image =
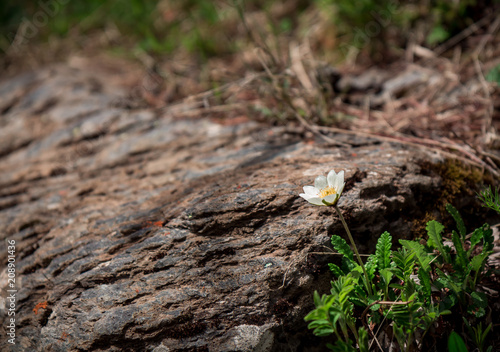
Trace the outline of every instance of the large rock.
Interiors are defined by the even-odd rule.
[[[421,149],[345,135],[330,136],[340,142],[339,147],[305,139],[298,129],[260,125],[254,122],[220,124],[207,119],[179,119],[167,111],[129,109],[121,103],[126,93],[103,78],[66,67],[54,67],[4,81],[0,86],[0,221],[2,230],[0,287],[2,285],[1,322],[4,329],[9,325],[7,290],[15,289],[15,346],[2,337],[0,350],[27,351],[279,351],[323,350],[323,341],[314,337],[306,328],[303,318],[312,307],[313,290],[326,291],[331,278],[324,263],[335,258],[327,254],[330,235],[345,233],[332,208],[312,206],[298,196],[304,185],[311,184],[316,176],[332,169],[346,171],[347,185],[339,204],[363,253],[372,253],[377,236],[386,229],[396,236],[409,237],[416,227],[415,219],[422,219],[439,200],[444,182],[432,166],[443,162],[438,155]],[[16,287],[8,287],[6,238],[15,241]]]

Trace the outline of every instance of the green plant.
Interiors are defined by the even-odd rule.
[[[477,15],[485,6],[483,2],[475,0],[450,1],[446,0],[409,1],[387,0],[360,0],[355,2],[348,0],[316,0],[315,4],[323,16],[335,25],[333,33],[339,40],[340,44],[339,48],[342,55],[341,59],[350,59],[362,50],[370,54],[371,58],[377,60],[387,60],[387,55],[382,54],[395,52],[409,42],[417,41],[419,45],[424,45],[433,47],[446,41],[472,25],[478,20]]]
[[[355,281],[352,276],[346,275],[333,282],[330,294],[321,296],[315,291],[314,298],[315,305],[319,308],[309,314],[305,319],[314,321],[308,327],[314,330],[314,334],[318,336],[324,336],[334,333],[339,340],[344,338],[347,343],[349,341],[348,328],[357,336],[357,332],[355,328],[355,320],[352,314],[353,305],[348,299],[350,292],[355,289]],[[340,334],[341,331],[343,338]]]
[[[494,346],[489,346],[485,350],[484,345],[486,338],[492,327],[492,323],[489,324],[484,330],[481,322],[478,323],[476,327],[471,326],[467,319],[463,318],[465,325],[468,331],[474,345],[478,348],[479,352],[491,352]]]
[[[232,13],[228,15],[231,9],[226,5],[222,6],[209,0],[191,0],[182,2],[126,0],[111,0],[107,1],[95,0],[63,2],[51,1],[45,2],[20,1],[8,3],[0,9],[0,28],[6,35],[0,36],[0,51],[6,52],[16,36],[24,38],[24,44],[42,43],[51,40],[77,36],[86,37],[101,32],[113,32],[112,46],[131,46],[137,50],[154,54],[165,54],[181,49],[205,58],[219,54],[226,54],[235,49],[234,41],[227,38],[227,25],[231,23],[231,16],[236,17]]]
[[[377,1],[373,0],[363,0],[354,2],[347,0],[316,0],[316,4],[321,13],[328,14],[329,20],[335,24],[336,35],[342,38],[342,44],[339,48],[343,56],[347,57],[353,54],[353,50],[358,51],[364,48],[369,48],[372,53],[380,49],[387,50],[390,29],[395,26],[405,27],[401,22],[402,17],[400,15],[403,11],[397,2],[390,0]]]
[[[490,185],[488,188],[484,190],[479,194],[479,198],[483,203],[483,207],[487,207],[495,211],[500,214],[500,200],[499,189],[492,189]],[[500,76],[499,78],[500,81]],[[500,71],[499,74],[500,75]]]
[[[451,352],[468,352],[467,348],[464,341],[463,340],[454,330],[450,335],[448,339],[448,351]]]
[[[459,232],[452,230],[452,240],[455,252],[453,256],[449,255],[450,247],[439,247],[436,243],[442,240],[440,231],[429,232],[429,236],[433,236],[432,242],[428,243],[428,247],[438,251],[441,255],[438,261],[441,265],[437,265],[435,270],[438,276],[434,284],[440,289],[449,289],[452,293],[451,297],[457,298],[463,309],[477,317],[484,316],[487,303],[486,295],[482,292],[476,290],[477,285],[483,275],[483,270],[489,255],[492,253],[493,245],[493,235],[492,231],[487,224],[475,229],[468,239],[466,235],[466,230],[463,221],[455,208],[448,204],[446,208],[456,221]]]
[[[349,351],[356,346],[362,346],[358,327],[361,323],[374,338],[376,329],[367,329],[368,325],[384,330],[390,329],[402,351],[413,351],[421,347],[426,334],[433,325],[442,321],[444,316],[452,313],[451,309],[456,309],[476,318],[484,317],[487,298],[485,294],[477,290],[478,284],[485,274],[484,269],[488,256],[492,253],[493,243],[492,232],[488,225],[483,225],[467,237],[464,222],[454,207],[448,204],[445,208],[455,220],[458,231],[453,230],[451,234],[451,243],[447,245],[442,235],[445,226],[434,220],[429,221],[426,228],[429,239],[424,243],[407,240],[400,240],[401,247],[392,252],[392,238],[387,231],[378,238],[375,253],[370,255],[364,265],[366,272],[355,260],[355,255],[345,240],[334,234],[330,240],[336,252],[342,254],[340,266],[330,263],[329,268],[337,279],[331,282],[332,288],[330,294],[321,296],[315,291],[314,298],[315,308],[305,318],[314,334],[320,336],[335,335],[338,340],[335,345],[328,345],[331,350]],[[470,329],[475,344],[481,347],[488,330],[479,325],[476,330]],[[453,333],[448,340],[454,351],[463,351],[463,347]],[[355,314],[357,307],[364,310],[362,314]]]
[[[304,186],[304,192],[306,192],[299,195],[310,203],[319,206],[334,206],[337,213],[342,223],[352,245],[360,268],[364,274],[365,284],[368,293],[372,296],[372,290],[366,269],[362,261],[353,238],[350,231],[340,210],[336,205],[341,195],[345,185],[344,178],[344,171],[340,171],[338,174],[333,170],[331,170],[327,177],[321,175],[316,178],[314,186]],[[350,250],[346,243],[345,248]]]
[[[432,21],[432,26],[426,38],[426,44],[433,45],[445,41],[462,29],[470,25],[473,21],[468,14],[468,10],[478,5],[476,0],[469,0],[453,2],[442,0],[432,0],[430,6],[429,16]]]

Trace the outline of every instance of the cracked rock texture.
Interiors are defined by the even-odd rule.
[[[0,312],[2,336],[6,337],[7,316],[7,239],[16,241],[16,345],[12,346],[2,337],[0,350],[39,351],[322,351],[325,342],[312,336],[302,318],[312,307],[312,291],[326,292],[331,278],[325,264],[331,257],[314,253],[325,252],[331,235],[345,233],[332,209],[312,206],[298,196],[304,185],[311,184],[316,176],[332,169],[346,171],[347,186],[339,204],[363,253],[373,253],[377,235],[388,229],[395,237],[411,237],[412,220],[426,215],[421,203],[432,201],[441,188],[442,178],[421,166],[422,162],[441,163],[440,157],[422,149],[346,135],[330,136],[342,142],[342,147],[306,140],[297,129],[261,125],[255,122],[219,124],[207,118],[180,119],[166,110],[132,109],[122,104],[127,92],[108,78],[66,66],[56,66],[4,80],[0,85],[0,218],[1,230]]]

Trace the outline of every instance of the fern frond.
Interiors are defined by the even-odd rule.
[[[391,257],[392,237],[386,230],[380,237],[377,242],[376,247],[375,256],[377,260],[377,264],[379,271],[390,267]]]
[[[331,242],[333,246],[333,247],[338,253],[342,254],[349,259],[353,261],[354,261],[354,256],[353,252],[347,243],[344,239],[337,235],[333,235],[331,238]]]
[[[454,208],[451,204],[447,204],[446,206],[446,210],[451,214],[455,221],[457,225],[457,228],[462,239],[463,240],[465,240],[466,233],[466,229],[463,220],[455,207]]]

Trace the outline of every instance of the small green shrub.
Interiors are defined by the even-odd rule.
[[[487,207],[491,209],[496,211],[499,215],[500,213],[500,200],[499,189],[492,189],[490,185],[488,188],[484,190],[479,194],[479,198],[482,202],[483,203],[483,207]]]
[[[478,284],[486,274],[484,270],[486,262],[493,249],[493,240],[492,231],[487,224],[476,229],[468,237],[464,223],[457,210],[449,204],[445,208],[455,220],[457,229],[451,232],[451,241],[447,241],[442,235],[445,226],[434,220],[429,221],[426,228],[429,239],[424,243],[407,240],[399,240],[401,247],[392,252],[392,238],[388,232],[384,232],[378,240],[374,254],[370,255],[365,265],[369,281],[364,280],[362,268],[355,260],[354,254],[345,240],[338,236],[332,236],[331,241],[335,250],[342,255],[341,266],[330,263],[329,267],[336,279],[332,281],[331,293],[320,296],[316,291],[314,297],[315,308],[305,318],[314,334],[320,336],[336,335],[337,343],[328,345],[331,351],[354,351],[356,347],[367,349],[367,340],[360,340],[361,332],[360,322],[364,326],[378,326],[383,329],[391,328],[401,350],[408,351],[421,347],[424,338],[430,327],[442,321],[441,317],[452,313],[452,310],[476,320],[484,317],[488,303],[486,295],[478,289]],[[483,330],[481,324],[476,328],[469,328],[472,339],[476,345],[482,346],[490,327]],[[464,343],[453,332],[448,342],[454,351],[463,351]],[[361,316],[354,313],[360,310],[365,310]]]

